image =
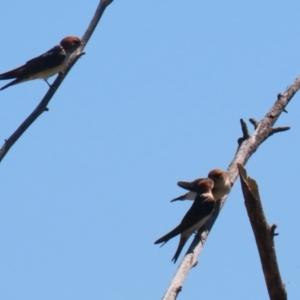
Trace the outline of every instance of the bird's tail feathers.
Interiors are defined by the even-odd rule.
[[[170,232],[165,235],[157,240],[154,244],[158,244],[163,243],[163,245],[169,240],[179,234],[180,234],[180,232],[178,226]]]
[[[182,196],[180,196],[169,201],[172,202],[180,200],[182,201],[186,198],[183,196],[186,196],[184,195]]]
[[[185,240],[182,239],[181,238],[177,249],[172,260],[174,263],[175,264],[184,246],[186,242],[186,238]]]
[[[17,84],[21,82],[19,79],[16,79],[12,81],[0,88],[0,91],[5,89],[9,87],[10,86]]]

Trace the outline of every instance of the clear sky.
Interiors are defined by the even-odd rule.
[[[86,54],[78,61],[50,103],[49,110],[38,119],[13,147],[0,165],[0,245],[0,298],[5,300],[116,299],[161,299],[191,240],[175,265],[171,261],[178,244],[178,238],[174,238],[161,248],[153,242],[177,225],[190,206],[190,202],[169,203],[169,200],[184,193],[175,183],[179,180],[190,180],[204,176],[213,168],[227,168],[235,153],[241,133],[239,119],[262,118],[275,101],[277,93],[282,92],[300,73],[299,2],[255,1],[239,3],[235,1],[114,1],[108,8],[85,50]],[[275,240],[280,269],[290,299],[300,299],[300,269],[299,214],[300,204],[292,189],[299,186],[300,110],[298,93],[276,125],[293,127],[289,132],[276,134],[266,141],[251,158],[246,167],[249,175],[257,180],[266,215],[270,224],[276,223],[280,234]],[[244,205],[239,180],[235,185],[206,243],[198,264],[190,273],[178,299],[268,299],[256,245]],[[18,1],[1,4],[0,17],[0,32],[1,40],[0,73],[11,69],[48,50],[68,35],[83,36],[99,1]],[[11,87],[0,92],[0,138],[4,141],[34,109],[48,89],[44,82],[37,80]]]

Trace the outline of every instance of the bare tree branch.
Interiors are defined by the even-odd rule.
[[[243,136],[238,139],[238,145],[240,145],[251,136],[248,129],[246,122],[242,119],[240,119],[241,127],[243,135]]]
[[[246,164],[250,157],[266,139],[275,133],[273,126],[279,117],[300,87],[300,76],[298,76],[292,85],[288,87],[284,94],[280,94],[274,104],[261,121],[257,123],[257,127],[254,132],[250,137],[243,140],[239,145],[236,153],[227,171],[231,182],[234,183],[238,175],[237,163]],[[176,272],[162,300],[172,300],[176,298],[190,269],[197,264],[198,257],[216,220],[222,208],[226,201],[227,197],[224,197],[220,202],[220,207],[215,209],[212,215],[206,224],[204,228],[200,228],[191,245]],[[245,135],[245,131],[243,128],[243,135],[242,140]]]
[[[268,291],[271,300],[287,300],[287,295],[284,284],[282,282],[277,261],[275,249],[274,240],[276,225],[269,226],[266,220],[259,194],[258,187],[256,181],[246,175],[247,173],[244,167],[238,163],[238,167],[242,189],[245,201],[245,204],[249,218],[255,237],[256,242],[258,249]]]
[[[279,127],[273,128],[272,133],[272,134],[285,131],[289,130],[291,128],[288,126],[281,126],[283,127]]]
[[[259,123],[256,119],[252,118],[250,118],[249,121],[254,127],[255,130],[257,128]]]
[[[9,138],[5,140],[3,145],[0,150],[0,163],[2,160],[9,150],[14,144],[29,127],[43,112],[48,111],[47,106],[56,91],[78,59],[80,57],[84,54],[82,51],[89,40],[97,25],[100,20],[103,13],[108,5],[114,1],[112,0],[101,0],[93,17],[86,31],[81,40],[82,40],[83,44],[72,57],[71,61],[63,73],[58,75],[54,82],[38,105],[34,110],[23,122]]]

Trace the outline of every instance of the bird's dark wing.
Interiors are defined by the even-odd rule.
[[[45,53],[28,61],[23,65],[17,68],[7,72],[0,74],[0,80],[3,80],[17,78],[22,79],[20,78],[25,78],[33,74],[41,72],[47,69],[50,69],[56,67],[62,63],[66,57],[66,54],[64,50],[61,46],[57,45]]]
[[[202,195],[197,195],[194,202],[189,210],[183,218],[180,225],[179,224],[181,231],[182,232],[192,227],[202,220],[204,218],[208,216],[213,212],[215,205],[215,199],[210,196],[206,197],[203,193]]]
[[[163,243],[164,242],[165,243],[170,239],[183,232],[193,227],[194,226],[206,217],[210,215],[213,211],[215,206],[215,201],[213,197],[203,195],[197,195],[197,196],[191,207],[184,217],[179,225],[171,231],[156,241],[155,244]]]

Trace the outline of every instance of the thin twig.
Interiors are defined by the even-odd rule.
[[[276,127],[272,129],[272,134],[285,131],[289,130],[291,128],[288,126],[284,126],[280,127]]]
[[[254,126],[254,130],[255,129],[257,128],[259,123],[256,119],[252,118],[249,118],[250,123]]]
[[[243,136],[238,139],[238,145],[240,146],[243,142],[249,138],[250,138],[250,134],[246,123],[243,119],[240,119],[241,127],[243,135]]]

